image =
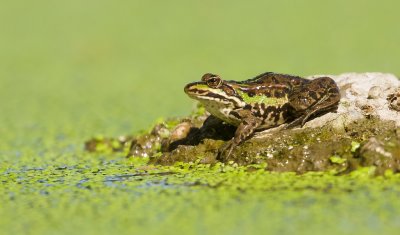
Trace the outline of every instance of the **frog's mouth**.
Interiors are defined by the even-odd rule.
[[[184,90],[187,95],[191,98],[201,101],[211,101],[222,104],[228,105],[232,105],[232,104],[237,107],[241,107],[243,102],[239,99],[235,97],[227,95],[225,92],[220,89],[216,89],[208,87],[207,85],[201,82],[194,82],[196,83],[191,83],[185,86]]]

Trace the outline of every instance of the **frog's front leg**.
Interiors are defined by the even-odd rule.
[[[217,160],[225,162],[228,160],[231,153],[234,148],[239,145],[252,135],[256,129],[256,128],[260,126],[262,122],[263,121],[253,115],[250,110],[242,110],[240,111],[233,111],[231,112],[235,112],[235,116],[240,116],[242,120],[235,132],[235,134],[233,138],[222,147],[220,148],[217,156]]]
[[[337,86],[334,80],[328,77],[321,77],[316,79],[310,81],[310,82],[294,91],[289,97],[289,103],[294,110],[294,112],[301,114],[297,118],[286,126],[285,129],[291,128],[300,124],[302,127],[305,123],[312,115],[325,112],[332,111],[337,109],[340,98],[339,88]]]

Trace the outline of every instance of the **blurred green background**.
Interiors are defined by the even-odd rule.
[[[120,211],[112,211],[113,201],[102,202],[104,198],[119,195],[121,206],[125,211],[123,223],[129,223],[137,209],[142,209],[154,216],[141,204],[129,207],[133,195],[98,186],[110,193],[86,194],[73,184],[53,193],[53,197],[47,200],[29,179],[36,180],[37,175],[25,175],[24,169],[39,167],[89,165],[97,158],[83,153],[83,142],[97,134],[112,136],[128,134],[147,128],[159,117],[182,116],[189,113],[194,104],[182,91],[186,83],[198,80],[206,72],[216,73],[229,80],[245,80],[266,71],[303,75],[377,71],[400,74],[400,13],[400,2],[395,0],[346,0],[324,1],[317,0],[247,1],[132,1],[78,0],[60,1],[48,0],[26,1],[17,0],[11,1],[0,1],[0,175],[8,186],[0,190],[0,215],[9,215],[2,223],[19,231],[36,226],[36,232],[41,234],[40,225],[46,228],[48,219],[55,229],[62,227],[65,231],[74,231],[67,219],[80,223],[87,216],[96,225],[97,205],[112,217]],[[340,218],[343,211],[334,211],[325,217],[320,217],[333,205],[323,201],[324,194],[317,197],[310,191],[310,198],[291,200],[291,194],[285,194],[288,201],[280,200],[279,190],[262,211],[257,203],[254,210],[261,214],[257,218],[262,221],[262,215],[271,204],[283,209],[273,214],[274,231],[282,231],[279,222],[282,211],[291,210],[291,223],[299,223],[307,230],[307,222],[317,217],[335,227],[335,218]],[[391,192],[373,194],[370,198],[368,192],[357,191],[366,201],[358,207],[344,212],[348,218],[357,218],[353,225],[345,219],[341,221],[350,229],[341,231],[354,232],[359,225],[366,224],[378,230],[385,226],[384,217],[362,217],[370,208],[358,210],[372,201],[395,196]],[[20,173],[24,183],[11,181],[5,172],[11,168]],[[243,205],[231,199],[223,208],[232,208],[239,216]],[[381,207],[388,213],[396,214],[391,203],[378,205],[376,215],[381,215]],[[303,206],[313,202],[318,214],[301,214]],[[208,226],[212,227],[225,215],[214,213]],[[208,218],[209,214],[199,204],[197,218]],[[70,172],[70,182],[82,179],[80,174]],[[7,199],[14,193],[22,193],[23,197],[15,201]],[[116,167],[127,173],[133,171],[122,163]],[[214,198],[213,190],[198,196],[202,198]],[[341,193],[345,201],[351,202],[354,196]],[[85,206],[94,210],[81,215],[81,208]],[[156,208],[165,201],[150,203],[149,208]],[[63,206],[53,207],[58,199],[64,202]],[[317,226],[317,231],[322,231],[324,227],[323,222]],[[182,213],[193,209],[181,206]],[[349,208],[346,203],[340,203],[342,209]],[[82,202],[75,198],[87,195]],[[151,199],[157,199],[158,194],[152,193]],[[396,217],[392,217],[391,225],[396,224]],[[177,217],[169,217],[172,225]],[[67,220],[59,226],[65,214]],[[95,176],[90,172],[83,177]],[[126,228],[119,223],[121,232]],[[202,227],[198,224],[197,231],[202,231]],[[257,200],[265,200],[262,194]],[[102,224],[111,230],[110,224]],[[220,201],[211,201],[217,206]],[[21,229],[12,225],[21,224]],[[98,178],[101,186],[103,178]],[[29,221],[34,217],[40,219]]]
[[[352,71],[357,72],[376,71],[400,73],[400,18],[398,1],[353,0],[321,1],[316,0],[300,1],[186,1],[120,1],[88,0],[54,1],[50,0],[30,1],[2,1],[0,12],[0,121],[21,130],[30,125],[50,124],[56,128],[64,122],[74,122],[78,129],[96,127],[96,133],[114,134],[126,134],[146,127],[160,116],[185,115],[191,110],[192,103],[182,91],[185,84],[197,80],[206,72],[214,72],[229,80],[244,80],[265,71],[281,72],[306,76],[313,74],[335,74]]]

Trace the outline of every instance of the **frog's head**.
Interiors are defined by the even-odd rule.
[[[185,93],[190,97],[194,99],[198,100],[206,106],[215,105],[233,109],[238,108],[244,107],[245,105],[242,98],[238,95],[237,88],[233,82],[224,81],[217,75],[208,73],[203,75],[200,82],[195,82],[187,84],[184,89]]]

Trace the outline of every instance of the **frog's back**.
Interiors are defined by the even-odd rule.
[[[296,87],[300,86],[309,81],[305,79],[297,76],[294,76],[285,74],[281,74],[270,72],[266,72],[253,78],[243,81],[238,82],[234,81],[229,81],[230,84],[236,84],[236,89],[246,94],[251,97],[256,96],[262,96],[272,98],[280,98],[287,97],[290,92]]]
[[[242,84],[254,84],[275,85],[279,85],[296,86],[308,81],[308,80],[305,79],[301,77],[292,75],[275,73],[273,72],[265,72],[253,78],[240,82]]]

